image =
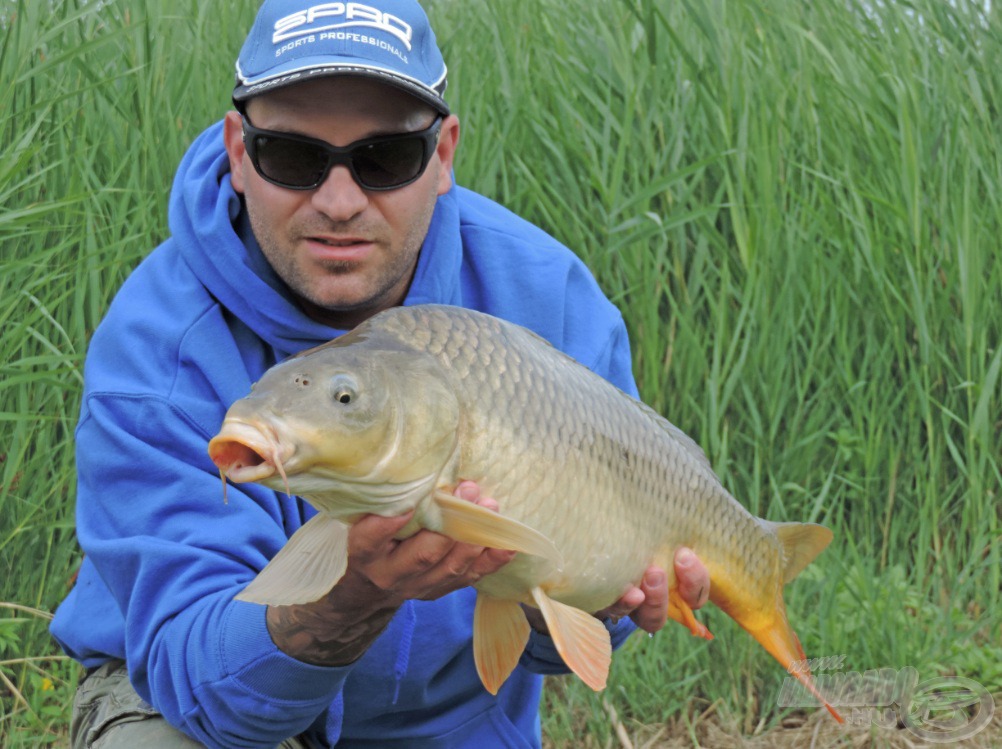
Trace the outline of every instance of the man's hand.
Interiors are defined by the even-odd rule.
[[[272,640],[285,654],[315,665],[342,666],[358,660],[385,627],[406,599],[435,599],[474,583],[484,576],[496,571],[513,558],[516,553],[461,543],[432,531],[422,530],[403,540],[393,538],[410,520],[412,513],[390,519],[368,514],[350,528],[348,565],[344,576],[327,595],[314,603],[268,608],[266,621]],[[480,496],[479,487],[472,482],[463,482],[456,488],[455,495],[496,511],[498,503]]]
[[[481,578],[496,571],[513,559],[517,552],[487,548],[459,542],[435,532],[423,530],[400,542],[392,537],[411,520],[410,514],[396,518],[383,518],[373,515],[363,518],[351,531],[359,530],[354,541],[349,535],[349,572],[354,558],[354,573],[362,578],[370,594],[400,604],[407,599],[433,600],[475,583]],[[494,511],[498,509],[497,501],[480,496],[479,486],[473,482],[464,481],[454,490],[454,495]]]
[[[659,631],[666,623],[668,616],[669,587],[665,571],[652,565],[646,571],[639,587],[632,585],[616,603],[595,615],[600,618],[629,616],[639,628],[651,633]],[[709,597],[710,579],[706,568],[691,549],[681,546],[674,555],[674,568],[679,595],[691,609],[698,609],[706,603]]]

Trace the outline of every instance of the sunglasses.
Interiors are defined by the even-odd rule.
[[[246,151],[255,169],[262,178],[277,186],[294,190],[311,190],[320,186],[326,179],[331,168],[336,165],[345,165],[358,185],[367,190],[382,191],[400,188],[417,180],[424,172],[434,152],[442,121],[441,115],[425,130],[362,139],[343,147],[335,147],[321,140],[299,135],[255,128],[243,114],[243,138]]]

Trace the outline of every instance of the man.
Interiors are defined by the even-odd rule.
[[[461,544],[429,531],[394,541],[406,518],[365,517],[351,529],[346,576],[316,604],[271,608],[232,599],[315,511],[301,500],[255,486],[232,487],[227,505],[205,448],[227,410],[272,363],[336,336],[385,307],[431,302],[468,306],[526,325],[628,392],[635,393],[624,323],[582,264],[564,246],[490,201],[451,184],[460,124],[444,102],[445,66],[423,11],[411,0],[303,5],[296,0],[266,1],[237,60],[236,111],[197,139],[180,165],[170,202],[171,235],[127,280],[90,344],[82,415],[78,428],[78,534],[86,557],[75,588],[58,611],[51,630],[65,649],[89,669],[74,706],[73,746],[407,746],[538,746],[541,674],[566,672],[537,612],[526,610],[534,629],[521,663],[495,698],[483,689],[474,670],[470,642],[474,592],[467,586],[511,560],[513,553]],[[653,633],[666,622],[668,583],[664,571],[653,568],[609,610],[598,612],[618,646],[636,625]],[[709,575],[691,552],[682,552],[674,568],[681,595],[694,608],[705,602]],[[454,489],[459,496],[498,509],[475,485],[465,481]]]

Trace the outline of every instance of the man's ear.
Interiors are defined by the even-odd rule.
[[[437,153],[439,160],[439,178],[437,195],[444,195],[452,186],[452,172],[455,152],[458,146],[460,134],[459,118],[451,114],[443,119],[437,146]]]
[[[225,147],[228,155],[231,173],[231,181],[235,191],[242,194],[244,190],[244,166],[246,162],[244,157],[246,152],[243,140],[241,115],[235,111],[229,111],[224,118],[224,129],[223,134]]]

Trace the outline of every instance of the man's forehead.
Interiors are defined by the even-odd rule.
[[[415,126],[426,122],[434,112],[432,108],[415,97],[390,84],[363,76],[345,74],[312,79],[273,90],[248,100],[247,106],[252,115],[257,111],[322,116],[326,114],[342,116],[351,115],[409,126]]]

